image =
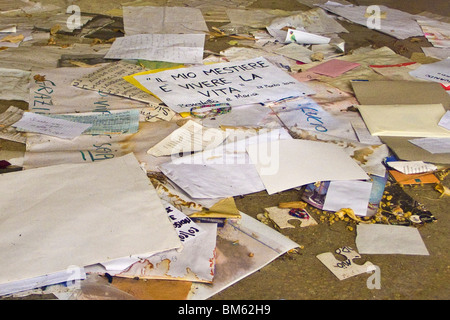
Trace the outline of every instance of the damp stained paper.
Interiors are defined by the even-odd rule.
[[[121,37],[116,39],[105,56],[106,59],[137,59],[183,63],[188,63],[197,64],[202,63],[205,38],[205,34],[139,34],[135,35]]]
[[[293,139],[290,140],[282,140],[249,145],[247,151],[251,160],[255,165],[268,193],[272,194],[319,181],[348,180],[368,180],[369,178],[363,169],[340,147],[330,143]]]
[[[58,165],[27,170],[0,175],[0,191],[3,199],[0,203],[0,284],[16,281],[67,270],[70,265],[82,267],[128,256],[146,256],[181,247],[181,243],[177,234],[156,191],[134,155],[130,153],[125,156],[94,163]]]
[[[261,57],[248,60],[191,67],[183,69],[169,70],[150,74],[138,75],[134,77],[143,86],[158,97],[176,112],[187,112],[193,107],[207,104],[222,103],[227,103],[233,106],[244,105],[254,103],[267,103],[290,97],[304,96],[315,93],[310,88],[296,80],[287,73]]]

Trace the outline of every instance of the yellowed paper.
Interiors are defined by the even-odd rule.
[[[445,115],[445,110],[442,104],[426,104],[422,105],[359,105],[358,108],[371,134],[378,136],[392,136],[415,137],[450,137],[450,131],[438,125],[439,121]]]

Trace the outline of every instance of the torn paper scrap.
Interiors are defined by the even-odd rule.
[[[418,255],[430,255],[417,228],[393,225],[375,224],[358,224],[357,229],[356,244],[359,252],[362,254],[395,254]]]
[[[127,36],[139,34],[187,34],[206,33],[209,31],[202,13],[200,9],[188,7],[165,7],[143,6],[123,6],[123,19],[125,35]]]
[[[309,95],[314,93],[311,89],[296,80],[287,73],[269,62],[264,58],[256,58],[248,60],[202,66],[198,66],[182,69],[164,71],[151,74],[135,76],[138,81],[151,92],[157,96],[172,109],[177,112],[186,112],[195,106],[217,103],[228,103],[233,106],[255,103],[265,103],[289,97]],[[190,96],[187,102],[185,96]]]
[[[139,34],[135,35],[121,37],[116,39],[105,56],[106,59],[137,59],[161,61],[182,63],[195,64],[201,64],[203,59],[203,55],[205,38],[205,34]]]
[[[214,128],[206,128],[194,121],[190,120],[181,127],[173,132],[160,142],[148,150],[147,153],[157,157],[162,156],[169,156],[175,154],[195,152],[215,148],[224,142],[227,136],[227,132],[223,130]]]
[[[365,180],[370,179],[365,172],[353,159],[349,157],[341,147],[328,143],[295,139],[290,140],[283,140],[254,144],[247,146],[247,151],[251,160],[255,165],[269,195],[282,191],[320,181],[345,180]]]
[[[194,283],[189,299],[198,300],[206,299],[221,291],[260,269],[268,264],[283,254],[291,250],[299,247],[299,245],[272,228],[262,223],[246,214],[241,212],[241,219],[237,222],[230,220],[224,227],[218,229],[218,237],[216,253],[215,276],[212,284]]]
[[[333,253],[329,252],[324,253],[317,255],[317,258],[336,276],[339,280],[343,280],[363,273],[368,273],[374,270],[374,265],[368,261],[361,265],[358,264],[353,260],[361,258],[360,254],[351,247],[346,246],[335,250],[335,253],[338,254],[343,255],[346,259],[342,261],[336,258]]]
[[[450,131],[439,126],[438,124],[440,120],[445,114],[445,110],[442,104],[429,104],[425,105],[359,105],[357,106],[365,123],[372,135],[381,136],[425,137],[450,137]]]
[[[25,112],[20,120],[12,125],[14,127],[19,131],[39,133],[42,134],[54,136],[65,139],[73,139],[81,134],[93,125],[89,123],[88,124],[80,123],[62,119],[57,119],[29,112]]]
[[[217,229],[217,225],[213,223],[202,223],[198,225],[202,228],[203,232],[189,242],[183,244],[183,249],[180,251],[176,249],[153,255],[144,259],[141,259],[115,275],[119,277],[146,279],[153,279],[176,280],[197,282],[204,283],[212,283],[215,275],[215,262]]]
[[[443,48],[450,48],[450,23],[446,23],[446,22],[428,19],[418,19],[417,21],[423,31],[424,35],[428,41],[432,43],[434,47]]]
[[[9,200],[0,202],[0,220],[6,222],[1,224],[1,239],[0,262],[1,268],[0,283],[7,283],[53,273],[67,271],[70,266],[84,266],[112,260],[127,256],[146,256],[181,247],[181,243],[155,190],[132,153],[122,157],[94,163],[59,165],[8,173],[0,178],[0,190],[3,198]]]

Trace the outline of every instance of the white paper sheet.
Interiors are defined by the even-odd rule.
[[[450,83],[450,58],[437,62],[428,64],[422,64],[419,68],[409,72],[409,74],[417,78],[425,80],[437,82],[446,84]]]
[[[444,115],[440,120],[438,124],[440,126],[448,130],[450,130],[450,111],[447,111]]]
[[[416,138],[418,139],[413,139],[409,140],[409,142],[414,144],[427,151],[433,154],[446,153],[450,153],[450,138]]]
[[[180,63],[184,63],[201,64],[203,59],[203,55],[205,35],[201,34],[137,34],[139,35],[126,36],[117,38],[104,58],[111,59],[137,59],[161,61]]]
[[[142,6],[123,6],[123,15],[124,29],[127,36],[139,34],[184,34],[207,33],[208,29],[201,10],[197,8],[185,7],[164,7]]]
[[[344,208],[351,208],[357,216],[366,216],[368,212],[368,207],[373,183],[365,181],[330,181],[323,208],[323,210],[334,211],[338,211]]]
[[[360,254],[395,254],[418,255],[430,255],[417,228],[401,226],[377,224],[359,224],[357,228],[356,245]]]
[[[4,283],[31,278],[64,270],[73,265],[81,267],[111,260],[126,256],[148,256],[162,251],[179,248],[181,243],[155,190],[132,153],[126,156],[91,164],[59,165],[4,174],[0,176],[0,191],[2,198],[9,200],[0,202],[0,245],[0,270],[0,283]]]
[[[65,139],[72,139],[80,135],[85,131],[93,125],[91,124],[80,123],[62,119],[57,119],[29,112],[25,112],[20,120],[11,126],[18,128],[17,129],[18,131],[31,132],[54,136]]]
[[[268,193],[271,194],[312,183],[319,181],[348,180],[365,180],[369,178],[362,168],[352,159],[338,146],[327,143],[295,139],[248,145],[247,151],[252,161],[255,165]]]
[[[435,165],[423,162],[424,161],[389,161],[387,164],[392,168],[405,174],[417,174],[421,173],[430,172],[436,170],[437,168]]]
[[[214,199],[246,194],[262,191],[265,188],[254,166],[251,162],[246,151],[246,146],[257,142],[284,139],[292,139],[290,135],[284,130],[275,129],[273,130],[250,130],[247,135],[246,131],[243,132],[243,136],[239,136],[239,130],[230,130],[226,143],[216,148],[197,153],[193,155],[174,159],[169,163],[163,163],[159,168],[170,179],[193,198],[199,199],[204,198]]]
[[[192,107],[206,104],[223,103],[228,103],[232,106],[273,101],[292,96],[302,96],[315,93],[309,88],[263,58],[257,58],[243,61],[224,63],[158,72],[151,74],[135,76],[138,81],[151,92],[157,96],[176,112],[186,112]],[[186,101],[186,96],[190,97]]]

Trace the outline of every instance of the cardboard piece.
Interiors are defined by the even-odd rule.
[[[445,109],[450,110],[450,97],[440,84],[431,82],[417,81],[395,81],[371,80],[369,81],[352,81],[351,83],[358,102],[363,105],[380,105],[403,104],[437,104],[441,103]]]

